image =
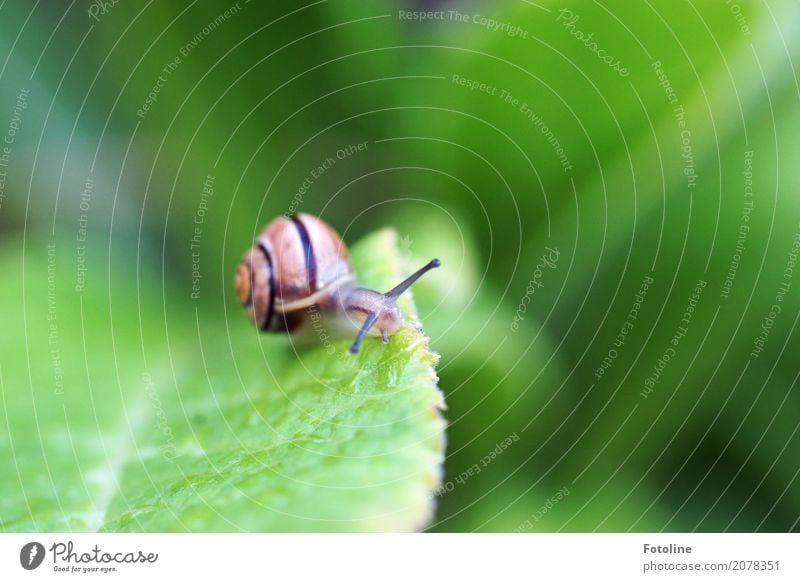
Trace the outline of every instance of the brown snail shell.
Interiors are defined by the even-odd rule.
[[[246,251],[235,275],[236,292],[250,319],[261,331],[291,331],[301,325],[311,307],[315,305],[327,310],[344,312],[361,330],[350,350],[355,354],[363,337],[370,332],[380,336],[385,340],[402,325],[402,313],[395,303],[396,298],[423,274],[432,268],[440,266],[437,258],[386,294],[354,286],[355,277],[346,247],[336,231],[320,219],[303,213],[290,217],[279,216],[265,227],[252,247]]]

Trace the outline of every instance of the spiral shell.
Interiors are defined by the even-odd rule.
[[[321,219],[307,214],[299,214],[292,217],[279,217],[266,226],[252,247],[246,251],[235,275],[235,284],[238,297],[254,324],[264,331],[290,331],[302,324],[307,309],[314,305],[328,306],[333,300],[332,295],[340,286],[354,282],[354,275],[346,247],[336,232]]]

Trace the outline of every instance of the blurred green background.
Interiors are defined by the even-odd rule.
[[[409,266],[440,255],[445,276],[421,282],[414,293],[426,331],[440,357],[439,374],[448,407],[448,450],[432,531],[800,531],[800,400],[798,360],[800,185],[800,5],[795,1],[594,1],[410,2],[327,0],[297,6],[263,2],[31,3],[13,0],[0,4],[0,208],[1,301],[0,385],[5,429],[0,430],[6,502],[82,498],[72,451],[113,459],[115,434],[125,434],[130,394],[153,381],[170,422],[181,415],[181,391],[194,383],[213,393],[267,374],[230,287],[235,265],[264,223],[289,210],[319,214],[351,243],[378,227],[395,226]],[[47,464],[25,465],[47,442]],[[199,271],[201,294],[191,297]],[[267,338],[279,350],[285,338]]]

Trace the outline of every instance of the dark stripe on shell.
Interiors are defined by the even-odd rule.
[[[268,331],[273,314],[275,298],[275,290],[274,271],[270,254],[266,247],[261,242],[257,242],[256,246],[263,254],[267,262],[269,274],[269,303],[266,316],[263,322],[262,321],[259,328],[263,331]],[[252,293],[255,293],[255,286],[253,285]]]
[[[303,248],[303,253],[305,260],[309,286],[308,293],[310,294],[317,291],[317,266],[316,259],[314,255],[313,246],[307,229],[298,216],[293,216],[292,219],[297,229]]]

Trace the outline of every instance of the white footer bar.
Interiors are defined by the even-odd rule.
[[[0,580],[141,580],[154,575],[160,579],[198,575],[205,579],[235,580],[239,575],[268,580],[384,581],[485,579],[498,582],[508,580],[740,580],[800,581],[800,534],[313,534],[1,534],[0,539]]]

